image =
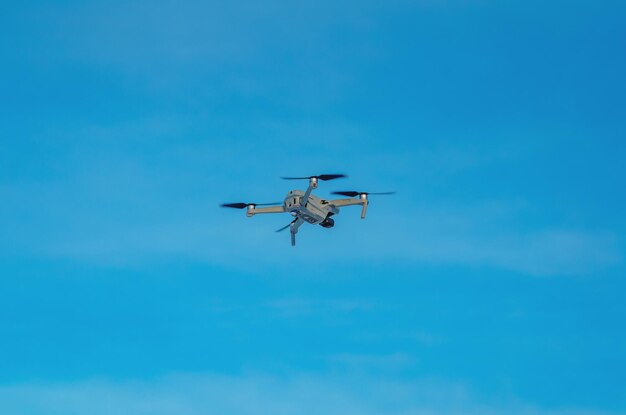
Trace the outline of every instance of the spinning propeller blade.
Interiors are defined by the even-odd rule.
[[[320,180],[325,181],[336,179],[339,178],[343,178],[347,177],[346,175],[342,174],[325,174],[323,175],[318,176],[319,181]]]
[[[285,230],[291,226],[292,224],[296,222],[298,218],[296,218],[287,225],[275,231],[277,232],[281,232]]]
[[[362,195],[362,194],[367,195],[388,195],[397,193],[395,192],[367,192],[347,191],[334,191],[336,192],[331,192],[331,194],[342,195],[350,197],[354,197]]]
[[[230,208],[243,209],[250,205],[257,206],[265,206],[280,205],[284,204],[282,202],[268,203],[248,203],[241,202],[237,203],[230,203],[222,204],[219,206]]]
[[[343,178],[347,177],[346,175],[342,174],[324,174],[316,176],[300,177],[282,177],[282,179],[289,180],[296,180],[307,179],[316,178],[323,181],[331,180],[339,178]]]

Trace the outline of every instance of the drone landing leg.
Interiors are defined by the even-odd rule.
[[[300,218],[298,218],[290,225],[291,241],[291,245],[294,246],[296,245],[296,233],[298,232],[298,228],[305,222]]]

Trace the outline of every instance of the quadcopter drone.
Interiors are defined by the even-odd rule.
[[[341,199],[326,200],[312,194],[313,190],[317,188],[319,180],[324,181],[347,177],[342,174],[323,174],[323,175],[304,177],[281,177],[286,180],[309,180],[308,188],[304,191],[300,190],[292,190],[287,193],[283,202],[269,203],[231,203],[221,204],[222,207],[242,209],[247,208],[246,216],[251,217],[256,214],[281,213],[290,213],[294,218],[290,223],[276,231],[280,232],[290,228],[291,238],[291,245],[295,247],[296,235],[302,223],[317,224],[325,228],[332,228],[335,223],[332,216],[338,214],[341,207],[355,205],[361,205],[361,219],[365,219],[368,203],[368,195],[388,195],[396,192],[381,192],[377,193],[352,191],[336,191],[331,194],[347,196],[349,198]]]

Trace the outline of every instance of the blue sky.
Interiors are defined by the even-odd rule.
[[[625,209],[626,7],[622,1],[424,1],[376,2],[100,2],[37,2],[4,4],[0,10],[0,411],[13,414],[288,414],[626,414]],[[342,210],[332,230],[303,225],[295,250],[286,235],[273,232],[290,221],[288,216],[272,215],[247,218],[241,212],[217,208],[222,201],[279,201],[294,183],[281,181],[279,176],[345,172],[350,178],[322,183],[317,193],[325,198],[333,190],[399,191],[395,196],[372,198],[365,222],[356,207]]]

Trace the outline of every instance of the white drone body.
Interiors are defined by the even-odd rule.
[[[361,218],[365,219],[368,203],[368,193],[352,191],[332,192],[338,194],[358,197],[339,199],[326,200],[312,194],[312,191],[318,187],[318,180],[330,180],[347,176],[338,174],[296,178],[283,178],[290,180],[309,179],[309,186],[305,191],[299,190],[292,190],[287,193],[282,204],[278,206],[263,207],[259,204],[249,203],[239,203],[223,204],[222,207],[247,208],[246,216],[251,217],[257,214],[282,213],[290,213],[294,218],[290,224],[278,230],[277,232],[290,228],[292,246],[295,246],[295,237],[299,228],[303,223],[316,224],[326,228],[331,228],[335,225],[332,216],[338,214],[341,207],[353,205],[362,205]],[[390,194],[394,192],[376,193],[379,194]]]

